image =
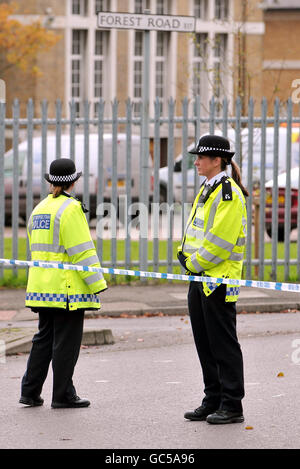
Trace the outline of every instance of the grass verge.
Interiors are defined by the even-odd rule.
[[[4,268],[3,272],[0,276],[0,286],[12,288],[25,288],[27,281],[27,269],[21,268],[16,269],[10,268]],[[117,276],[105,275],[106,280],[111,284],[130,284],[140,282],[140,278],[120,275]],[[125,240],[118,240],[116,246],[116,257],[118,261],[124,261],[125,257]],[[103,251],[102,255],[103,261],[110,261],[112,246],[110,240],[103,240]],[[26,238],[19,238],[18,243],[18,259],[26,259]],[[181,274],[181,269],[176,259],[177,248],[180,242],[173,242],[173,256],[174,262],[172,274]],[[12,241],[9,237],[4,239],[4,257],[8,259],[12,258]],[[167,259],[167,240],[162,240],[159,244],[159,260]],[[131,259],[139,259],[139,241],[131,241]],[[297,266],[290,266],[288,282],[298,283]],[[290,243],[290,259],[297,259],[297,243]],[[284,282],[284,266],[277,266],[277,282]],[[271,242],[265,244],[265,259],[271,259],[272,255],[272,247]],[[264,273],[264,280],[272,280],[271,275],[272,266],[265,266]],[[153,258],[153,241],[148,241],[148,259],[150,262]],[[284,259],[284,243],[278,243],[278,259]],[[166,280],[150,279],[146,279],[145,282],[150,283],[166,282]],[[167,272],[167,266],[162,266],[157,270],[160,272]],[[255,269],[253,266],[251,279],[256,280]],[[148,271],[153,271],[152,266],[149,266]],[[138,269],[138,266],[132,267],[132,269]],[[254,258],[254,245],[252,254]]]

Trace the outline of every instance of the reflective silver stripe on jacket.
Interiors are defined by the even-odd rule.
[[[100,263],[99,259],[97,255],[94,255],[82,260],[75,263],[75,265],[86,266],[88,267],[94,264],[100,264]]]
[[[190,259],[193,266],[196,271],[196,272],[200,272],[205,270],[198,261],[196,257],[196,253],[194,252],[195,253],[191,255]]]
[[[196,230],[194,229],[190,226],[187,230],[186,232],[186,236],[191,236],[197,239],[204,239],[204,231],[202,230]]]
[[[204,248],[202,246],[198,251],[198,255],[202,257],[207,261],[217,265],[219,263],[224,261],[225,260],[211,253]]]
[[[190,253],[192,254],[193,253],[196,251],[197,251],[197,247],[184,243],[183,250],[183,252]]]
[[[243,260],[244,254],[245,253],[238,253],[234,252],[230,255],[229,260],[238,261],[239,261]]]
[[[91,249],[95,249],[94,243],[92,241],[89,241],[79,244],[67,249],[67,253],[70,257],[74,255]]]
[[[62,214],[67,207],[74,202],[73,201],[71,198],[68,198],[68,199],[64,201],[56,213],[54,220],[53,237],[53,245],[58,246],[59,244],[60,224],[60,222]]]
[[[28,221],[27,228],[30,236],[31,236],[32,230],[32,214],[31,214]]]
[[[229,242],[210,232],[207,233],[206,239],[213,244],[221,248],[230,252],[232,252],[232,251],[235,246],[235,245]]]
[[[65,251],[65,250],[64,246],[57,246],[52,244],[38,243],[32,243],[31,246],[31,251],[41,251],[59,253],[64,253]]]
[[[90,285],[94,283],[103,279],[103,277],[102,273],[96,273],[88,277],[85,277],[84,280],[88,285]]]
[[[216,212],[218,205],[222,197],[222,191],[220,190],[213,202],[212,202],[206,228],[206,234],[212,228]]]
[[[230,260],[239,261],[243,259],[243,253],[238,253],[232,252],[235,246],[242,246],[244,243],[245,238],[238,238],[236,245],[233,244],[224,240],[216,235],[214,235],[210,231],[206,237],[206,239],[214,244],[219,247],[230,252],[231,252],[231,254],[229,258]]]
[[[225,261],[225,259],[223,259],[210,253],[206,249],[202,247],[197,251],[192,254],[190,259],[191,259],[192,264],[198,272],[202,270],[205,270],[198,261],[197,258],[197,254],[207,261],[217,265],[220,263]],[[245,253],[231,253],[231,255],[227,259],[235,261],[239,261],[243,260],[244,254]]]
[[[75,263],[75,265],[86,266],[88,267],[94,264],[101,264],[97,255],[94,255],[82,260]],[[104,278],[102,273],[100,272],[99,272],[84,278],[84,281],[89,285],[90,285],[95,282],[102,280]]]

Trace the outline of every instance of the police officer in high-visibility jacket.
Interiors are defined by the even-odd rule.
[[[100,304],[99,293],[108,287],[102,273],[37,267],[30,267],[26,295],[26,306],[39,313],[39,332],[33,337],[32,346],[25,374],[22,380],[20,403],[31,406],[39,406],[44,403],[40,395],[48,372],[49,365],[52,359],[53,379],[52,408],[79,407],[86,407],[90,405],[89,400],[78,397],[72,379],[74,370],[79,354],[83,329],[84,311],[88,309],[99,310]],[[75,163],[70,158],[61,158],[51,162],[49,174],[45,174],[45,178],[51,185],[52,193],[37,205],[30,216],[28,224],[28,234],[32,260],[36,260],[72,264],[80,266],[101,267],[84,213],[86,210],[80,201],[69,195],[81,174],[76,171]]]
[[[232,160],[234,152],[230,151],[230,144],[226,138],[214,135],[204,135],[190,153],[196,154],[195,165],[199,175],[207,176],[194,202],[181,245],[178,250],[178,259],[188,273],[217,278],[241,279],[244,253],[246,241],[247,217],[245,198],[249,194],[242,184],[239,168]],[[195,343],[202,369],[205,395],[200,406],[193,411],[186,412],[184,418],[191,420],[204,420],[212,424],[234,423],[244,421],[242,402],[244,396],[243,359],[236,332],[236,303],[239,293],[239,288],[233,284],[216,284],[212,282],[190,282],[188,297],[189,312]],[[232,178],[228,176],[225,170],[227,165],[231,165]]]

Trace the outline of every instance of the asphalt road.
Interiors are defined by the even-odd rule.
[[[65,449],[104,449],[108,451],[119,449],[220,449],[252,448],[263,449],[299,449],[299,431],[300,333],[299,313],[289,314],[242,315],[238,317],[240,340],[244,356],[246,396],[244,402],[245,423],[214,427],[204,422],[188,422],[183,417],[184,412],[200,405],[202,397],[202,378],[191,335],[188,317],[174,318],[114,319],[109,321],[116,338],[116,344],[102,347],[82,349],[73,379],[79,395],[91,399],[91,408],[54,410],[50,408],[51,398],[52,374],[50,370],[43,392],[45,403],[41,408],[28,408],[18,404],[21,378],[25,370],[27,355],[8,357],[0,366],[1,379],[0,384],[0,449],[34,448]]]

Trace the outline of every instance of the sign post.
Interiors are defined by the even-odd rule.
[[[150,147],[149,132],[149,101],[150,79],[150,31],[180,32],[189,33],[195,31],[195,17],[183,16],[161,15],[152,15],[149,10],[145,10],[143,14],[120,13],[110,12],[99,12],[97,16],[97,25],[99,29],[128,29],[143,30],[143,53],[144,57],[143,66],[142,89],[141,135],[141,156],[140,193],[139,202],[148,209],[149,200],[149,151]],[[145,235],[148,231],[148,215],[144,221],[147,223],[147,230],[140,228],[139,250],[140,266],[140,270],[147,270],[148,258],[148,239]],[[147,212],[147,215],[149,210],[140,210],[140,217]],[[140,218],[140,226],[142,220]]]
[[[139,202],[144,205],[141,207],[147,207],[147,210],[140,210],[140,217],[143,213],[145,217],[144,222],[147,228],[145,231],[140,227],[139,256],[141,269],[147,269],[148,249],[148,243],[147,243],[149,220],[148,221],[149,187],[149,152],[150,148],[149,133],[149,113],[150,105],[149,101],[150,87],[150,30],[144,30],[143,37],[143,50],[144,58],[143,65],[142,88],[142,109],[141,132],[141,164],[140,187],[140,198]],[[146,15],[150,14],[150,11],[145,10]],[[140,218],[140,225],[141,225],[142,221]],[[147,238],[144,237],[147,232]]]
[[[6,101],[6,85],[4,80],[2,79],[0,79],[0,103],[5,103]]]

